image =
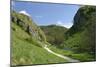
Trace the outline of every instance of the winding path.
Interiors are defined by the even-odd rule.
[[[66,56],[64,56],[60,54],[54,52],[47,47],[47,46],[46,44],[43,48],[48,51],[48,52],[53,54],[57,56],[66,60],[69,62],[79,62],[81,61],[77,60],[70,58]]]

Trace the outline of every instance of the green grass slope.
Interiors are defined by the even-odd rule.
[[[37,37],[35,37],[31,34],[29,34],[29,32],[25,30],[23,26],[16,23],[16,21],[12,21],[11,24],[11,65],[22,65],[37,64],[47,64],[56,63],[67,62],[67,60],[65,60],[50,53],[43,48],[41,47],[45,45],[44,44],[40,44],[40,42],[45,43],[45,42],[43,39],[41,40],[37,38],[40,36],[41,38],[44,37],[44,34],[42,37],[43,32],[42,34],[40,33],[39,34],[40,29],[40,27],[37,35]],[[35,26],[32,27],[35,28],[36,27],[38,26],[33,27]],[[24,17],[24,16],[25,15],[21,16]],[[18,19],[17,17],[16,20]],[[16,17],[15,15],[14,17]],[[20,17],[19,19],[21,19]],[[42,35],[38,35],[40,34]]]

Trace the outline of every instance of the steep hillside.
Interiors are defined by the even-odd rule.
[[[65,38],[65,33],[68,29],[64,27],[55,25],[49,25],[47,26],[40,26],[41,28],[44,32],[46,36],[47,41],[53,45],[60,46],[60,44],[64,42]]]
[[[71,35],[78,32],[84,31],[85,29],[88,29],[90,27],[93,28],[92,26],[94,25],[94,28],[95,28],[95,24],[96,24],[96,7],[95,6],[84,6],[79,9],[77,12],[76,15],[74,16],[74,22],[73,22],[74,23],[73,25],[68,32],[66,32],[68,35]],[[94,30],[96,30],[94,29]]]
[[[96,7],[94,6],[83,6],[85,7],[81,7],[77,12],[74,18],[74,24],[66,33],[66,41],[62,44],[64,48],[68,48],[77,53],[87,53],[91,55],[92,59],[89,60],[93,60],[94,59],[95,61],[95,57],[96,43]]]
[[[21,27],[24,31],[36,39],[44,41],[46,41],[45,35],[44,34],[38,26],[33,22],[32,21],[30,17],[26,15],[18,13],[17,14],[14,10],[11,15],[12,15],[12,22],[17,25]],[[17,30],[15,29],[13,28],[13,30]]]
[[[29,19],[31,18],[23,14],[18,13],[14,11],[12,12],[11,13],[12,17],[11,15],[11,53],[12,51],[11,56],[12,61],[11,59],[12,66],[13,65],[22,65],[37,64],[44,64],[53,63],[68,62],[65,59],[61,58],[58,57],[50,53],[43,48],[44,45],[45,47],[45,43],[47,46],[48,44],[46,41],[45,35],[44,34],[40,28],[33,22],[31,21],[33,20]]]

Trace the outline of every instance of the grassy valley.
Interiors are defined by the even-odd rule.
[[[65,28],[61,26],[54,25],[42,26],[38,26],[29,16],[19,13],[15,11],[11,11],[11,53],[11,61],[12,65],[22,65],[39,64],[45,64],[60,63],[69,62],[69,61],[55,55],[51,53],[47,50],[44,49],[44,47],[48,47],[48,48],[56,53],[60,54],[64,56],[69,57],[73,59],[76,59],[83,62],[88,61],[95,61],[96,59],[96,39],[96,7],[94,6],[83,6],[79,8],[79,9],[75,15],[73,21],[73,26],[69,29]]]
[[[95,6],[86,6],[82,7],[79,9],[74,17],[73,25],[70,29],[62,28],[59,26],[53,25],[41,27],[45,33],[48,41],[50,43],[54,46],[52,47],[53,46],[49,47],[54,51],[57,52],[66,56],[68,56],[75,59],[79,59],[81,61],[95,61],[95,57],[96,59],[95,55],[96,41],[95,42],[96,38],[96,29],[95,25],[96,27],[96,23],[95,19],[96,21],[95,14],[96,16],[95,11],[96,11]],[[57,51],[56,48],[59,48],[60,50],[61,51]]]
[[[13,18],[11,24],[11,29],[12,27],[11,33],[12,31],[12,38],[11,36],[12,42],[11,40],[12,46],[11,44],[12,50],[12,56],[11,54],[12,61],[12,65],[25,65],[29,64],[27,65],[32,64],[46,64],[50,63],[48,64],[54,63],[67,62],[67,61],[54,55],[49,53],[44,49],[41,47],[45,45],[40,43],[45,43],[45,39],[44,35],[41,29],[39,28],[38,27],[38,26],[32,22],[28,21],[27,16],[14,12],[13,13],[12,15],[14,14],[18,15],[22,15],[21,16],[21,17],[19,17],[20,16],[15,16],[15,15],[11,17]],[[37,36],[32,35],[31,32],[33,31],[28,31],[30,30],[26,31],[24,28],[26,27],[21,26],[23,25],[17,24],[17,20],[21,20],[22,18],[20,18],[22,17],[24,18],[23,19],[27,19],[27,21],[25,22],[25,20],[20,21],[22,22],[20,22],[21,24],[28,22],[27,23],[31,22],[29,23],[33,23],[34,24],[30,24],[35,26],[31,26],[35,28],[31,29],[33,30],[35,29],[37,31],[34,31],[34,34],[35,32]],[[41,37],[41,38],[40,40],[39,37]],[[43,40],[42,37],[43,37],[44,37]],[[15,20],[16,18],[16,22]]]

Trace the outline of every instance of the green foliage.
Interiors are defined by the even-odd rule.
[[[87,60],[87,62],[91,61],[95,61],[95,56],[87,53],[77,53],[73,51],[70,50],[60,49],[58,47],[54,46],[49,46],[50,49],[55,52],[63,55],[71,58],[79,60],[81,62],[86,62]]]
[[[94,6],[84,6],[79,9],[74,18],[74,24],[69,30],[63,27],[54,25],[45,26],[41,26],[39,27],[33,22],[32,22],[31,18],[23,14],[20,14],[14,11],[11,12],[12,17],[11,18],[11,32],[12,34],[11,39],[12,46],[11,44],[12,50],[10,51],[12,51],[11,55],[12,61],[12,65],[19,65],[36,64],[47,64],[56,63],[67,62],[67,61],[52,54],[47,52],[46,50],[42,48],[46,43],[49,47],[49,48],[55,52],[56,52],[63,55],[68,56],[72,58],[77,59],[81,61],[94,61],[95,59],[95,51],[96,47],[95,44],[96,36],[95,38],[96,32],[96,20],[95,16],[96,14],[95,12],[96,10]],[[66,48],[70,49],[68,50],[64,49]],[[59,47],[61,48],[58,48]]]
[[[44,32],[46,36],[47,41],[52,44],[55,45],[60,46],[61,42],[62,44],[65,39],[65,32],[68,30],[65,28],[60,26],[54,25],[49,25],[47,26],[40,26],[41,28]]]
[[[17,24],[19,26],[25,31],[29,34],[36,39],[43,41],[46,41],[45,35],[44,34],[40,28],[33,22],[32,21],[30,17],[23,14],[18,13],[14,11],[12,11],[11,14],[12,15],[11,18],[12,22]]]
[[[70,36],[74,34],[75,33],[80,32],[85,30],[83,29],[87,29],[87,26],[91,26],[92,25],[88,25],[92,23],[94,26],[96,22],[96,7],[94,6],[85,6],[83,7],[82,7],[79,9],[74,17],[74,19],[73,23],[74,23],[72,27],[71,26],[70,31],[69,29],[67,33],[66,31],[66,35]]]
[[[38,27],[33,23],[31,25],[31,22],[26,22],[25,20],[24,20],[26,16],[22,15],[20,17],[19,16],[17,17],[13,15],[12,18],[14,17],[14,19],[12,19],[11,26],[11,49],[12,47],[11,52],[11,60],[12,58],[11,63],[11,65],[22,65],[37,64],[47,64],[56,63],[67,62],[66,60],[58,57],[50,53],[44,49],[43,49],[42,45],[43,47],[45,42],[47,44],[50,44],[44,41],[46,41],[45,36],[41,29]],[[29,27],[30,26],[33,30],[35,29],[35,30],[34,32],[37,34],[34,36],[31,34],[29,29],[27,29],[27,26],[25,27],[23,24],[25,23],[25,24],[27,23]],[[23,22],[22,22],[19,24],[17,24],[17,22],[18,18],[20,19],[19,20],[23,18]],[[12,14],[19,15],[18,13],[14,13]],[[26,28],[26,30],[24,29]]]
[[[94,55],[95,51],[95,47],[96,43],[95,45],[96,30],[95,25],[96,27],[96,23],[95,19],[96,21],[95,7],[93,6],[83,6],[85,7],[81,7],[77,12],[74,18],[74,24],[71,29],[70,28],[66,34],[68,39],[65,41],[65,44],[67,45],[63,45],[67,47],[68,46],[75,50],[76,51],[80,52],[84,52],[93,53]]]
[[[54,46],[50,46],[49,48],[54,51],[63,55],[68,56],[74,59],[77,59],[83,62],[86,61],[84,62],[89,61],[95,61],[96,59],[95,53],[96,51],[95,52],[96,44],[95,42],[96,38],[96,23],[95,19],[96,21],[95,11],[95,7],[93,6],[89,7],[91,6],[83,6],[85,7],[81,7],[77,12],[74,18],[74,24],[66,33],[66,39],[61,45],[60,43],[60,48],[62,47],[62,49],[59,49],[59,48]],[[70,49],[68,50],[64,49],[66,48]]]

